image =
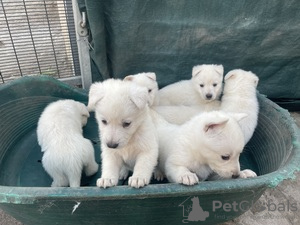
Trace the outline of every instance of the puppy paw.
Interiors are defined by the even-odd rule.
[[[244,169],[246,170],[240,171],[239,177],[242,178],[246,178],[257,177],[257,174],[253,171],[249,169]]]
[[[196,174],[194,173],[189,172],[191,173],[186,173],[180,176],[179,175],[178,182],[179,183],[181,183],[185,185],[194,185],[200,182],[199,181],[199,180]]]
[[[102,177],[98,179],[96,184],[97,184],[98,187],[105,188],[116,186],[118,182],[118,180],[113,178],[102,178]]]
[[[157,169],[154,171],[154,178],[158,181],[163,181],[165,177],[162,171],[161,171]]]
[[[149,179],[144,178],[140,177],[136,177],[133,176],[129,177],[128,184],[128,185],[135,188],[140,188],[145,186],[149,184]]]

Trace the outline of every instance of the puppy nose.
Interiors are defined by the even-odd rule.
[[[108,148],[113,148],[114,149],[118,147],[118,143],[110,142],[108,142],[107,145]]]
[[[233,174],[232,177],[233,179],[237,179],[239,176],[239,174]]]
[[[206,98],[209,99],[213,98],[212,97],[212,94],[208,93],[210,94],[206,94]]]

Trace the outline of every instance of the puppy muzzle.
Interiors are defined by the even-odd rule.
[[[213,96],[212,94],[208,93],[209,94],[205,94],[207,95],[205,96],[207,100],[211,100]]]
[[[119,143],[112,142],[109,142],[107,143],[106,144],[108,148],[116,149],[119,145]]]

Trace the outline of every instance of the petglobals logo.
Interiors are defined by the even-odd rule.
[[[203,202],[204,209],[201,205],[201,198],[194,196],[190,196],[177,206],[182,207],[182,211],[183,223],[196,222],[200,224],[208,219],[227,219],[225,220],[233,219],[234,212],[246,212],[251,208],[258,212],[276,212],[274,211],[282,212],[297,213],[300,206],[297,202],[294,202],[289,200],[282,202],[275,202],[271,199],[267,199],[264,201],[258,200],[257,202],[249,201],[234,201],[226,202],[218,200],[213,200],[210,204],[206,201],[204,205]],[[272,219],[271,217],[268,219]]]
[[[252,207],[254,207],[259,211],[267,211],[271,212],[278,211],[295,212],[298,210],[298,206],[297,202],[291,202],[288,200],[285,202],[275,203],[271,200],[266,200],[268,201],[264,202],[259,201],[258,203],[254,204],[253,201],[243,201],[239,202],[239,203],[235,201],[231,202],[223,203],[217,200],[212,202],[212,210],[213,212],[217,212],[219,210],[223,212],[233,212],[231,211],[237,212],[242,211],[244,212],[248,210]]]
[[[189,197],[178,206],[183,208],[183,218],[185,218],[181,221],[184,223],[192,222],[201,221],[205,221],[209,216],[209,212],[203,210],[200,204],[199,197]]]

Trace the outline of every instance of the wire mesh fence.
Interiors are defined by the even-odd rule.
[[[0,0],[0,84],[23,76],[27,76],[43,74],[52,76],[58,78],[66,78],[76,76],[80,76],[80,68],[72,8],[72,0]]]

